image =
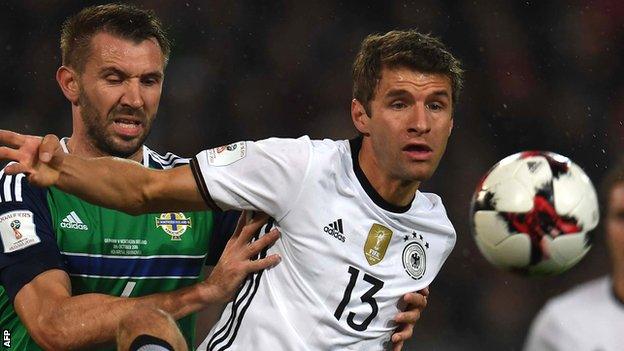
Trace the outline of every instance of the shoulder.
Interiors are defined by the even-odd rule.
[[[255,144],[261,146],[279,147],[284,148],[288,147],[305,148],[321,153],[338,151],[349,152],[349,145],[347,140],[339,140],[339,141],[328,139],[311,139],[308,135],[304,135],[298,138],[278,138],[274,137],[256,141]]]
[[[247,153],[255,157],[274,159],[279,162],[285,162],[285,164],[295,165],[302,167],[308,162],[338,150],[338,145],[335,141],[329,140],[312,140],[309,136],[305,135],[298,138],[271,138],[255,141],[247,145]]]
[[[0,252],[8,255],[0,255],[0,267],[4,267],[23,258],[21,255],[28,255],[30,249],[23,251],[31,246],[36,245],[37,251],[43,247],[39,243],[46,240],[53,242],[54,235],[51,226],[51,212],[47,199],[48,189],[34,186],[29,183],[25,174],[7,175],[3,169],[0,173],[0,235],[1,239]]]
[[[547,313],[559,315],[563,318],[574,317],[578,317],[582,318],[587,313],[596,313],[596,309],[601,302],[609,301],[610,287],[610,278],[605,276],[582,284],[562,294],[551,299],[546,303],[545,310]]]
[[[578,346],[578,344],[596,337],[593,333],[604,323],[603,317],[608,314],[614,308],[608,304],[609,298],[610,281],[608,277],[603,277],[598,279],[582,284],[571,290],[549,300],[534,319],[530,329],[525,350],[543,349],[547,345],[557,345],[559,349],[569,349],[573,345]]]
[[[419,201],[419,207],[424,210],[445,211],[444,205],[440,196],[434,193],[424,192],[417,191],[415,200]]]
[[[7,203],[19,203],[23,202],[30,197],[31,194],[41,195],[45,196],[46,190],[32,185],[28,182],[26,175],[22,173],[14,175],[5,174],[4,167],[0,172],[0,203],[6,204]]]
[[[191,159],[187,158],[181,157],[171,152],[167,152],[163,154],[157,152],[153,150],[146,146],[144,146],[144,153],[143,157],[144,161],[144,165],[148,166],[149,168],[160,169],[168,169],[189,163]]]
[[[610,279],[606,276],[580,285],[564,293],[549,300],[545,305],[538,315],[536,325],[547,326],[577,326],[586,324],[589,321],[594,320],[607,313],[613,309],[613,303],[610,294]]]
[[[440,196],[434,193],[424,192],[417,191],[415,196],[413,208],[420,212],[424,212],[442,224],[448,226],[452,228],[452,224],[448,216],[444,205],[442,200]]]
[[[284,138],[274,137],[263,139],[253,142],[254,145],[261,149],[272,149],[289,153],[296,152],[301,149],[308,149],[313,146],[314,142],[306,135],[296,138]]]
[[[1,202],[23,202],[23,192],[24,188],[29,186],[26,180],[25,174],[10,175],[4,174],[4,168],[0,172],[0,196]]]

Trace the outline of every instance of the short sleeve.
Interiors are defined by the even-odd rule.
[[[200,191],[209,206],[224,210],[231,209],[258,210],[266,213],[279,220],[284,217],[297,200],[308,171],[312,145],[309,137],[302,137],[298,139],[287,139],[273,138],[254,142],[248,141],[235,143],[225,146],[200,152],[191,162],[191,166]]]
[[[51,217],[46,198],[47,190],[35,187],[30,185],[23,174],[13,175],[5,175],[2,171],[0,178],[0,281],[7,291],[12,301],[20,289],[39,274],[50,269],[65,269],[56,241],[51,222]]]

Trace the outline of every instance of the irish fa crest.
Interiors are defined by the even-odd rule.
[[[373,224],[369,231],[368,236],[364,248],[364,252],[366,259],[371,266],[376,264],[380,262],[384,257],[390,242],[393,232],[389,229],[379,224]]]
[[[181,236],[187,229],[191,227],[191,218],[186,218],[184,213],[162,213],[160,217],[156,217],[156,227],[162,228],[167,234],[171,236],[171,240],[176,241],[181,240]]]

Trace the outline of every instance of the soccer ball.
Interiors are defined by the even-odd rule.
[[[591,181],[581,168],[567,158],[552,152],[532,151],[525,151],[506,157],[491,168],[478,185],[472,200],[470,217],[475,240],[479,249],[488,261],[503,269],[527,275],[552,275],[560,273],[575,265],[590,250],[591,242],[589,232],[595,228],[599,220],[599,209],[596,193]]]

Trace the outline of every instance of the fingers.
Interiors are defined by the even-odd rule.
[[[410,310],[403,312],[398,313],[395,317],[394,320],[397,324],[415,324],[419,319],[421,315],[422,310],[420,309],[410,309]]]
[[[281,257],[277,253],[272,255],[265,257],[267,258],[259,259],[254,261],[250,261],[248,268],[249,268],[248,273],[253,273],[265,269],[271,268],[275,266],[281,262]]]
[[[408,293],[403,296],[403,300],[407,307],[406,311],[399,313],[395,316],[394,321],[398,324],[415,324],[420,317],[422,312],[427,305],[427,297],[419,293]]]
[[[56,150],[59,148],[60,142],[57,136],[49,134],[44,137],[40,147],[39,148],[39,158],[42,162],[47,163],[51,161]]]
[[[257,256],[261,251],[270,247],[279,239],[280,234],[278,230],[274,228],[268,233],[264,235],[257,240],[247,246],[247,257],[250,258]],[[247,266],[247,273],[253,273],[265,269],[272,268],[281,262],[281,256],[278,254],[274,254],[267,257],[260,259],[248,261]]]
[[[10,175],[15,175],[21,173],[29,173],[30,169],[27,167],[19,163],[14,163],[6,166],[4,170],[5,174]]]
[[[263,225],[267,223],[269,216],[262,214],[254,216],[251,221],[245,224],[240,233],[239,241],[249,242],[254,235],[260,230]],[[240,216],[243,217],[243,215]]]
[[[0,148],[0,159],[10,160],[19,162],[21,158],[21,154],[20,151],[9,147],[3,146],[1,147]]]
[[[409,309],[416,308],[424,309],[426,307],[427,303],[427,295],[424,295],[419,292],[417,293],[409,293],[404,295],[403,297],[403,301],[407,304]]]
[[[396,315],[394,319],[395,322],[400,325],[396,332],[392,336],[392,340],[395,345],[393,350],[401,350],[397,346],[400,342],[402,347],[402,342],[412,337],[414,326],[421,316],[422,310],[427,306],[427,297],[429,293],[428,288],[425,288],[416,293],[408,293],[403,296],[403,300],[407,306],[407,310]]]
[[[263,250],[273,245],[279,238],[280,234],[278,230],[274,228],[268,233],[264,235],[257,240],[247,246],[247,252],[246,254],[247,258],[251,258],[255,256]]]
[[[0,147],[0,159],[2,159],[20,162],[22,157],[21,152],[12,148],[3,146],[4,147]],[[30,173],[31,170],[30,167],[21,163],[13,163],[5,166],[4,172],[8,175],[13,175],[21,173]]]
[[[25,136],[21,134],[6,130],[0,130],[0,144],[6,145],[11,147],[18,148],[25,142]]]
[[[414,326],[409,324],[408,324],[393,334],[391,338],[392,342],[396,345],[396,344],[400,343],[402,348],[402,343],[412,337],[413,333],[413,330]]]
[[[397,343],[394,343],[393,350],[394,351],[401,351],[403,347],[404,342],[402,341],[401,341]]]
[[[241,215],[239,216],[235,230],[231,237],[231,239],[233,239],[238,238],[242,230],[245,225],[247,215],[246,217],[246,215],[247,211],[242,211]]]
[[[252,221],[258,221],[264,224],[265,223],[267,222],[269,218],[270,218],[268,214],[261,212],[254,212],[253,214]]]

